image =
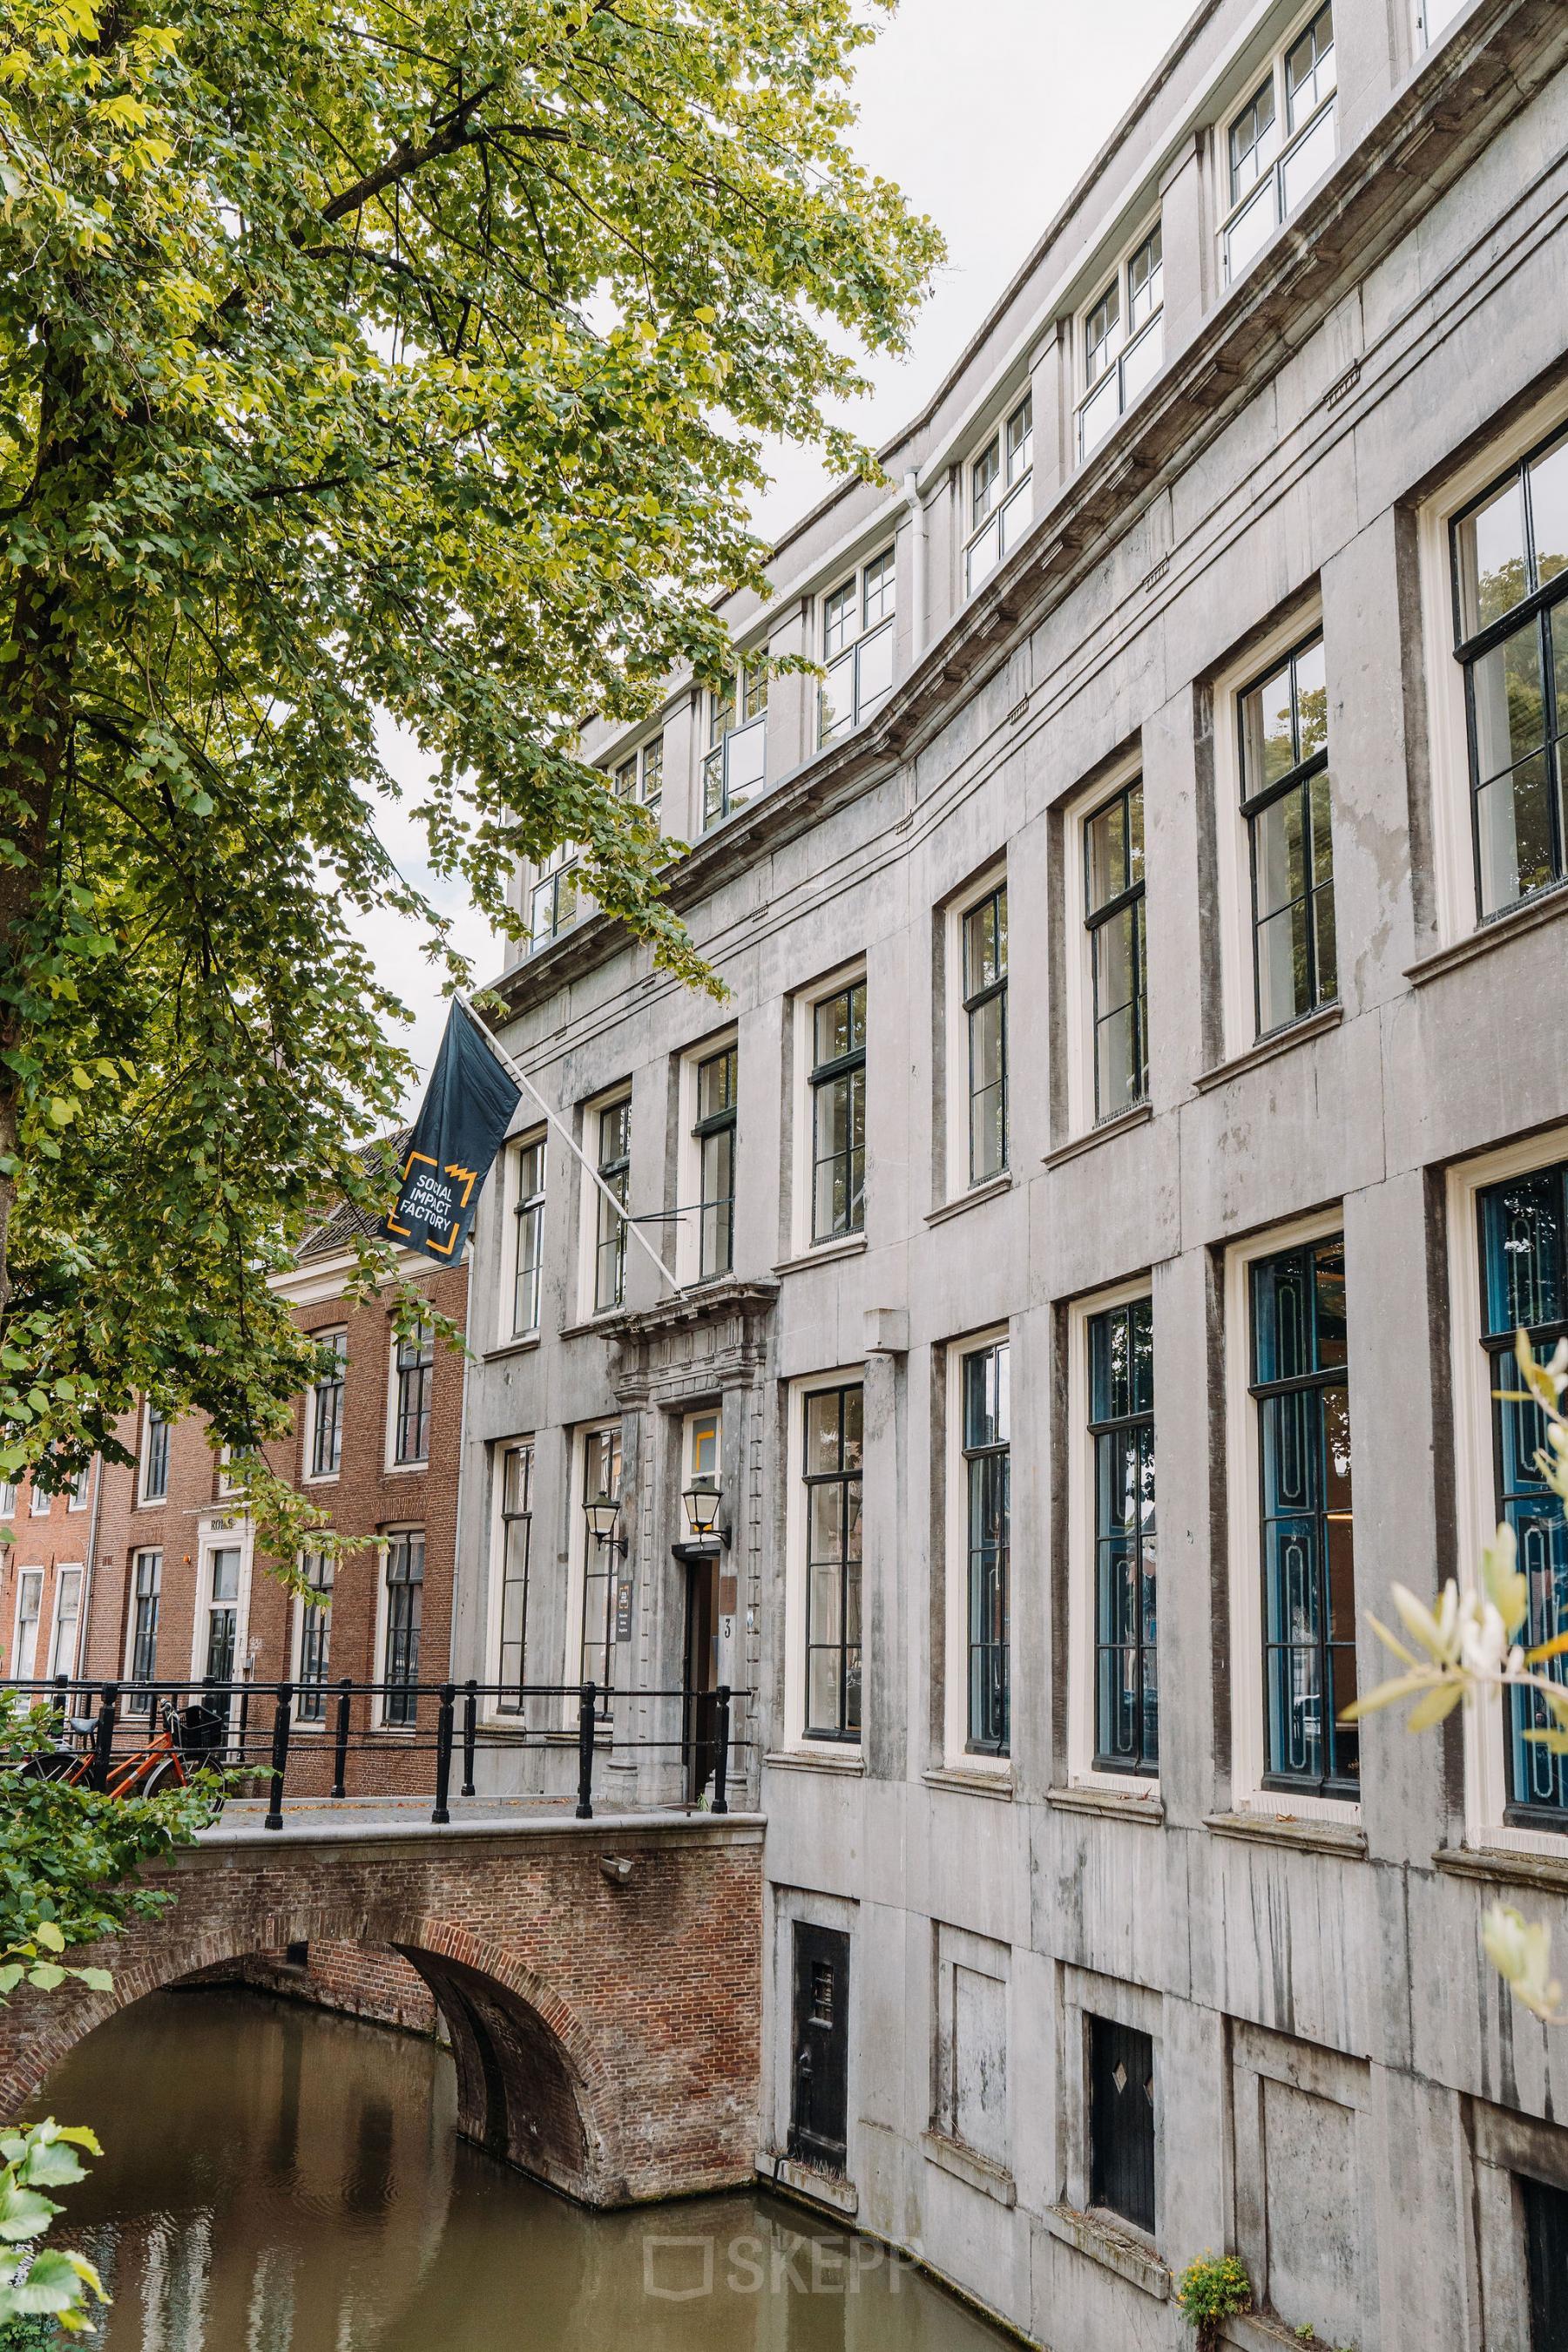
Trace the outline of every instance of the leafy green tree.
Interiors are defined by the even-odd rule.
[[[659,878],[669,846],[577,756],[579,715],[647,709],[672,665],[722,666],[716,596],[762,575],[747,513],[766,434],[816,443],[846,469],[871,461],[826,414],[860,382],[858,348],[898,349],[940,248],[934,231],[851,157],[847,79],[883,0],[7,0],[0,33],[0,1475],[49,1454],[43,1483],[68,1478],[142,1387],[171,1412],[199,1406],[242,1454],[279,1430],[312,1360],[266,1283],[324,1196],[375,1197],[355,1149],[389,1122],[408,1075],[353,919],[378,907],[422,918],[437,968],[460,969],[431,911],[377,843],[378,711],[402,723],[427,761],[430,855],[500,925],[511,861],[579,841],[594,897],[678,973],[703,977]],[[287,1535],[285,1504],[257,1465],[251,1495]]]

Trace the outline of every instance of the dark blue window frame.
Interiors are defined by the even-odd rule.
[[[1568,1162],[1554,1164],[1488,1188],[1479,1194],[1483,1342],[1488,1362],[1496,1507],[1517,1538],[1519,1569],[1528,1580],[1529,1612],[1524,1639],[1531,1645],[1545,1641],[1568,1625],[1568,1526],[1562,1505],[1534,1468],[1534,1455],[1545,1444],[1544,1419],[1533,1402],[1511,1402],[1497,1392],[1520,1387],[1514,1357],[1515,1333],[1523,1328],[1538,1354],[1547,1354],[1568,1330],[1568,1277],[1565,1274],[1565,1237],[1568,1234]],[[1553,1727],[1546,1706],[1526,1690],[1509,1693],[1506,1734],[1509,1822],[1561,1828],[1568,1824],[1568,1759],[1525,1738],[1527,1731]],[[1568,1683],[1564,1660],[1557,1658],[1545,1668],[1554,1680]]]
[[[1089,1320],[1089,1433],[1092,1444],[1095,1534],[1095,1664],[1094,1768],[1100,1770],[1151,1774],[1158,1770],[1157,1567],[1152,1300],[1145,1297],[1103,1311]]]
[[[1255,1262],[1251,1269],[1252,1394],[1258,1413],[1266,1788],[1355,1799],[1359,1794],[1359,1742],[1355,1727],[1339,1719],[1356,1696],[1355,1613],[1343,1239],[1337,1234]]]

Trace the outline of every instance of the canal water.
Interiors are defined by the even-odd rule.
[[[452,2063],[434,2044],[237,1989],[159,1993],[121,2014],[81,2044],[47,2081],[40,2111],[93,2126],[106,2150],[62,2217],[60,2237],[94,2255],[114,2301],[94,2344],[107,2352],[998,2352],[1010,2342],[910,2267],[777,2200],[744,2193],[600,2217],[583,2213],[455,2137]]]

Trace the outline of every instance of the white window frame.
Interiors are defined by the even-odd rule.
[[[585,1321],[623,1312],[625,1303],[600,1307],[596,1305],[599,1213],[605,1195],[585,1169],[580,1169],[579,1239],[577,1278],[578,1320]],[[600,1165],[600,1116],[624,1103],[632,1105],[635,1091],[632,1083],[624,1080],[583,1104],[582,1150],[596,1174]],[[630,1204],[631,1171],[628,1166],[628,1212]],[[629,1264],[629,1234],[626,1255]]]
[[[820,653],[826,674],[817,693],[817,740],[819,747],[843,740],[879,710],[892,693],[895,678],[897,603],[896,542],[890,541],[874,550],[818,597]],[[829,603],[847,590],[853,598],[854,624],[840,643],[830,651],[827,641]],[[887,646],[888,684],[868,695],[862,691],[861,672],[870,647]],[[829,726],[829,684],[836,670],[842,668],[849,687],[846,716]],[[868,573],[884,566],[888,591],[874,621],[867,618]]]
[[[1154,1296],[1151,1275],[1147,1272],[1069,1303],[1068,1319],[1068,1776],[1069,1786],[1110,1790],[1125,1797],[1154,1797],[1160,1792],[1159,1774],[1099,1771],[1094,1766],[1097,1586],[1094,1443],[1089,1434],[1089,1326],[1100,1314]],[[1159,1425],[1159,1322],[1155,1315],[1155,1447],[1157,1498]]]
[[[738,1028],[733,1024],[682,1053],[677,1073],[677,1182],[674,1271],[681,1287],[719,1277],[704,1276],[701,1271],[701,1141],[694,1132],[698,1116],[698,1075],[700,1066],[729,1049],[736,1049],[738,1078]]]
[[[52,1508],[55,1496],[37,1485],[36,1475],[29,1480],[28,1514],[29,1518],[47,1517]]]
[[[664,775],[664,730],[662,725],[644,740],[618,757],[610,772],[612,787],[616,797],[650,810],[657,823],[661,809]],[[650,772],[655,790],[649,791]]]
[[[786,1406],[784,1682],[784,1750],[831,1769],[863,1758],[866,1724],[864,1657],[866,1620],[864,1540],[862,1547],[862,1716],[860,1738],[855,1741],[805,1738],[806,1505],[802,1466],[806,1400],[816,1394],[849,1385],[865,1385],[866,1368],[864,1360],[800,1377],[789,1383]]]
[[[613,1414],[577,1424],[571,1432],[568,1451],[566,1610],[565,1613],[563,1726],[571,1730],[578,1727],[579,1702],[575,1694],[581,1685],[589,1533],[584,1507],[588,1444],[594,1437],[613,1430],[622,1442],[620,1535],[630,1539],[626,1525],[624,1424],[620,1416]],[[612,1584],[618,1570],[613,1562],[610,1570]]]
[[[0,1480],[0,1521],[9,1521],[16,1513],[18,1497],[18,1483],[11,1480]]]
[[[1447,1171],[1447,1202],[1458,1555],[1456,1572],[1462,1586],[1479,1581],[1481,1550],[1495,1536],[1497,1525],[1490,1394],[1482,1344],[1480,1297],[1482,1273],[1478,1227],[1478,1195],[1493,1184],[1568,1159],[1568,1125],[1458,1164]],[[1501,1693],[1483,1693],[1463,1710],[1466,1841],[1473,1846],[1563,1860],[1568,1843],[1566,1832],[1506,1823],[1507,1786],[1505,1701]]]
[[[1339,160],[1337,101],[1338,27],[1334,26],[1336,87],[1295,125],[1290,124],[1285,64],[1292,49],[1322,12],[1326,0],[1315,0],[1292,21],[1288,36],[1274,47],[1266,68],[1260,68],[1219,120],[1214,141],[1221,284],[1227,289],[1241,281]],[[1232,200],[1230,134],[1234,125],[1264,91],[1272,87],[1278,140],[1271,161],[1238,198]],[[1298,194],[1294,207],[1285,207],[1285,173],[1288,165],[1317,134],[1325,118],[1330,121],[1334,152],[1317,177]],[[1232,266],[1231,235],[1266,188],[1274,220],[1267,236],[1243,260]]]
[[[576,844],[560,844],[544,861],[530,869],[526,908],[528,953],[539,953],[583,919],[591,906],[578,879],[567,915],[562,915],[563,886],[569,877],[580,874],[581,847]],[[549,921],[542,928],[539,918],[542,894],[548,892]]]
[[[1141,745],[1114,761],[1075,793],[1063,810],[1064,1021],[1066,1024],[1066,1052],[1068,1142],[1087,1135],[1096,1127],[1092,950],[1085,913],[1086,835],[1088,824],[1112,799],[1143,776],[1143,761]],[[1148,830],[1145,795],[1145,919],[1147,914]],[[1220,708],[1216,687],[1215,709]]]
[[[1026,383],[1006,402],[1005,408],[961,468],[961,604],[968,602],[1016,549],[1034,516],[1032,387]],[[996,459],[995,489],[980,521],[974,521],[974,477],[994,452]],[[997,554],[977,572],[973,558],[995,525]],[[1007,441],[1015,425],[1026,410],[1028,419],[1016,452],[1010,457]]]
[[[1417,58],[1439,46],[1472,5],[1472,0],[1413,0],[1413,37]]]
[[[812,1075],[816,1006],[859,982],[867,983],[867,1076],[870,1069],[873,1006],[866,956],[860,955],[795,993],[793,1002],[793,1041],[792,1255],[863,1246],[867,1227],[855,1234],[813,1239],[814,1137]],[[869,1203],[869,1103],[868,1099],[868,1208]]]
[[[1249,1393],[1251,1353],[1249,1270],[1254,1263],[1305,1243],[1345,1232],[1343,1202],[1322,1212],[1272,1227],[1227,1248],[1224,1268],[1224,1326],[1230,1635],[1227,1659],[1232,1731],[1231,1798],[1233,1811],[1268,1817],[1292,1816],[1360,1825],[1361,1801],[1304,1790],[1263,1789],[1266,1752],[1264,1716],[1261,1536],[1259,1523],[1260,1469],[1257,1404]],[[1352,1461],[1359,1434],[1353,1361],[1350,1368]],[[1347,1307],[1347,1326],[1353,1345],[1356,1324]]]
[[[35,1681],[44,1679],[38,1672],[37,1653],[43,1639],[44,1566],[24,1566],[17,1570],[9,1658],[10,1677],[19,1681]],[[20,1673],[19,1648],[23,1618],[22,1603],[24,1593],[30,1586],[36,1590],[37,1605],[34,1626],[34,1654],[27,1674]]]
[[[390,1523],[375,1530],[377,1595],[370,1679],[374,1683],[384,1683],[385,1649],[390,1616],[390,1589],[388,1575],[392,1545],[396,1538],[417,1533],[425,1539],[425,1573],[421,1591],[429,1585],[430,1545],[428,1523],[421,1517]],[[384,1688],[373,1701],[371,1727],[392,1737],[417,1738],[419,1728],[417,1721],[401,1722],[389,1717],[390,1693]],[[421,1605],[421,1648],[424,1652],[423,1601]],[[416,1699],[416,1718],[419,1702]]]
[[[543,1304],[544,1220],[549,1209],[550,1158],[548,1127],[540,1123],[508,1139],[505,1149],[501,1209],[503,1276],[498,1303],[497,1345],[504,1347],[542,1337]],[[522,1162],[526,1154],[537,1148],[542,1151],[540,1190],[527,1198],[538,1201],[540,1220],[540,1276],[539,1318],[531,1327],[520,1328],[515,1325],[516,1287],[520,1267],[521,1228],[520,1213],[524,1199],[521,1190]]]
[[[1091,297],[1076,316],[1074,369],[1081,387],[1074,415],[1074,446],[1077,464],[1083,465],[1110,437],[1121,420],[1156,379],[1163,367],[1163,219],[1157,209],[1121,252],[1112,270],[1100,273]],[[1107,362],[1095,376],[1089,375],[1089,322],[1113,285],[1118,298],[1119,317],[1109,343]],[[1153,299],[1133,331],[1128,331],[1135,297],[1131,285],[1131,269],[1157,235],[1162,237],[1162,256],[1147,284],[1160,278]],[[1115,389],[1114,411],[1104,402],[1100,397]]]
[[[295,1704],[291,1728],[314,1736],[325,1734],[335,1724],[335,1708],[328,1703],[333,1693],[331,1620],[336,1601],[336,1566],[334,1562],[333,1585],[326,1608],[329,1620],[328,1660],[328,1678],[310,1687],[321,1691],[322,1709],[319,1717],[300,1713],[303,1639],[307,1613],[315,1614],[301,1599],[295,1597],[290,1607],[289,1672],[295,1689]],[[300,1553],[296,1563],[302,1574],[308,1573],[305,1561],[310,1556],[309,1551]]]
[[[1007,884],[1007,864],[1005,851],[950,902],[944,911],[944,944],[946,1064],[943,1193],[945,1201],[960,1200],[971,1191],[995,1183],[1010,1172],[1014,1143],[1011,1089],[1007,1107],[1007,1154],[1001,1170],[991,1177],[970,1178],[970,1024],[964,1010],[964,923],[974,908]],[[1004,1069],[1007,1070],[1006,1050],[1012,1042],[1005,1034]],[[1011,1012],[1010,988],[1006,1003]]]
[[[527,1580],[531,1600],[537,1597],[534,1589],[538,1561],[534,1555],[539,1535],[540,1442],[535,1432],[526,1431],[493,1441],[489,1448],[490,1478],[485,1653],[485,1679],[493,1687],[481,1698],[483,1720],[518,1726],[527,1709],[504,1706],[500,1696],[505,1558],[505,1487],[507,1457],[515,1451],[526,1450],[531,1454],[529,1570]],[[522,1664],[526,1669],[526,1617]]]
[[[51,1598],[49,1635],[47,1646],[49,1678],[63,1675],[73,1680],[77,1677],[82,1631],[82,1602],[84,1570],[80,1562],[56,1563]],[[75,1579],[76,1606],[69,1658],[62,1662],[55,1655],[61,1630],[61,1601],[67,1579]]]
[[[339,1443],[340,1466],[336,1471],[316,1473],[309,1466],[314,1460],[320,1383],[313,1380],[307,1391],[301,1484],[325,1486],[337,1483],[341,1477],[341,1457],[345,1427],[340,1420]],[[347,1324],[325,1327],[312,1331],[308,1335],[312,1342],[319,1344],[342,1336],[344,1344],[342,1360],[344,1376],[341,1413],[346,1411]]]
[[[67,1512],[84,1512],[89,1507],[94,1463],[90,1462],[78,1475],[70,1488],[67,1490]]]
[[[967,1357],[1002,1342],[1008,1344],[1010,1389],[1016,1337],[1008,1321],[950,1339],[945,1343],[945,1581],[943,1761],[948,1769],[1006,1783],[1013,1778],[1014,1758],[968,1748],[968,1533],[967,1481],[964,1475],[963,1368]],[[1011,1553],[1011,1520],[1017,1496],[1012,1475],[1017,1439],[1010,1418],[1010,1529],[1008,1579],[1009,1653],[1009,1731],[1016,1733],[1016,1584]]]
[[[147,1475],[150,1465],[150,1449],[149,1439],[153,1409],[150,1399],[143,1398],[140,1418],[141,1439],[137,1475],[136,1498],[138,1507],[156,1507],[168,1503],[168,1477],[172,1469],[172,1423],[163,1423],[167,1435],[165,1446],[165,1483],[162,1491],[154,1495],[147,1490]]]
[[[157,1680],[158,1654],[163,1626],[163,1571],[166,1549],[163,1545],[138,1545],[130,1549],[121,1678],[132,1692]],[[149,1676],[138,1677],[134,1672],[137,1630],[137,1584],[139,1563],[145,1558],[156,1558],[158,1564],[157,1612],[154,1623],[153,1671]],[[132,1714],[144,1715],[151,1710],[128,1708]]]
[[[426,1473],[429,1470],[435,1437],[434,1371],[439,1346],[432,1329],[430,1377],[430,1420],[429,1441],[425,1456],[401,1461],[396,1458],[399,1374],[398,1357],[405,1338],[389,1320],[383,1471],[384,1475],[398,1476]]]
[[[1240,730],[1240,696],[1266,676],[1272,665],[1321,632],[1323,635],[1331,709],[1333,673],[1321,597],[1312,597],[1272,626],[1215,677],[1212,696],[1215,844],[1220,910],[1221,1006],[1224,1034],[1222,1062],[1247,1051],[1258,1042],[1252,911],[1251,854],[1247,821],[1243,813]],[[1331,732],[1329,767],[1331,806],[1337,801],[1333,778],[1334,747]],[[1300,1017],[1304,1021],[1331,1008],[1321,1004]],[[1289,1034],[1287,1027],[1269,1033],[1271,1037]]]
[[[1433,859],[1438,944],[1447,946],[1506,919],[1515,908],[1503,908],[1483,921],[1478,913],[1471,803],[1470,757],[1464,671],[1454,654],[1456,620],[1449,530],[1455,518],[1492,483],[1568,420],[1568,406],[1560,389],[1543,399],[1448,479],[1417,514],[1417,540],[1428,733]]]
[[[213,1554],[227,1549],[240,1552],[237,1580],[234,1682],[246,1680],[249,1635],[249,1611],[252,1578],[253,1528],[248,1517],[227,1522],[209,1517],[199,1525],[190,1647],[191,1682],[199,1684],[205,1671]]]
[[[705,742],[699,762],[699,831],[706,835],[767,792],[767,720],[770,678],[765,667],[770,647],[765,641],[738,650],[727,680],[727,696],[709,688],[702,696]],[[743,778],[738,790],[731,775],[735,745],[745,744],[745,759],[757,768],[755,775]],[[725,708],[731,711],[730,723],[721,730],[718,723]],[[715,781],[718,786],[717,805],[710,808]]]

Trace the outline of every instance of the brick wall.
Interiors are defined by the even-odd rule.
[[[46,1995],[21,1989],[0,2013],[0,2114],[24,2114],[50,2065],[106,2015],[168,1982],[295,1944],[393,1947],[416,1968],[442,2010],[457,2062],[460,2128],[497,2154],[592,2205],[616,2205],[735,2185],[752,2178],[757,2144],[762,1987],[762,1829],[755,1822],[694,1820],[635,1827],[557,1823],[503,1832],[235,1843],[190,1850],[146,1879],[178,1898],[160,1918],[137,1922],[96,1955],[115,1975],[109,1995],[72,1984]],[[610,1884],[602,1866],[606,1854],[630,1861],[626,1883]]]
[[[422,1527],[426,1539],[419,1675],[437,1681],[448,1670],[464,1362],[438,1343],[433,1370],[428,1461],[416,1469],[388,1464],[394,1333],[384,1301],[347,1305],[327,1270],[302,1260],[296,1318],[309,1332],[347,1329],[342,1466],[334,1479],[308,1480],[306,1401],[299,1402],[292,1436],[268,1450],[275,1469],[305,1485],[341,1532],[365,1538],[365,1548],[337,1566],[327,1673],[365,1683],[384,1677],[384,1643],[378,1631],[385,1559],[374,1546],[389,1528]],[[45,1571],[37,1672],[49,1672],[58,1568],[92,1563],[73,1668],[95,1679],[120,1679],[129,1667],[135,1556],[162,1555],[156,1673],[168,1680],[205,1671],[204,1576],[216,1543],[249,1544],[241,1502],[219,1495],[219,1472],[204,1416],[191,1415],[170,1431],[167,1496],[153,1504],[138,1502],[138,1471],[97,1464],[91,1505],[77,1510],[58,1496],[45,1517],[32,1517],[27,1487],[18,1496],[15,1545],[0,1558],[0,1646],[11,1665],[21,1573],[36,1566]],[[370,1701],[353,1706],[350,1793],[425,1791],[433,1785],[434,1706],[411,1732],[381,1727]],[[243,1577],[236,1669],[264,1684],[295,1674],[298,1605],[255,1559]],[[331,1784],[331,1701],[326,1724],[298,1728],[288,1783],[291,1793],[324,1793]],[[467,1270],[430,1268],[422,1285],[434,1307],[463,1327],[466,1318]],[[259,1697],[250,1716],[264,1754],[272,1701]],[[140,1414],[121,1422],[119,1438],[133,1453],[142,1443]]]
[[[427,1985],[407,1960],[390,1948],[326,1938],[247,1956],[201,1972],[187,1981],[243,1985],[424,2037],[436,2035],[439,2012]]]

